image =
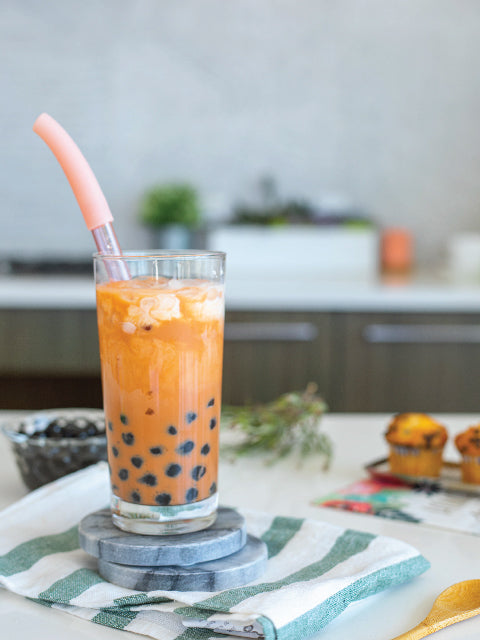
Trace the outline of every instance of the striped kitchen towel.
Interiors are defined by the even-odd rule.
[[[267,568],[262,577],[249,585],[213,593],[201,592],[140,592],[116,586],[103,580],[96,571],[96,560],[79,548],[77,525],[84,516],[105,506],[109,500],[108,470],[104,462],[39,488],[0,513],[0,583],[7,589],[40,603],[113,628],[127,630],[164,640],[176,640],[243,637],[289,640],[308,637],[321,629],[353,602],[415,577],[427,569],[430,565],[416,549],[399,540],[342,528],[314,520],[272,516],[263,513],[241,511],[246,516],[248,532],[265,540],[269,553]]]

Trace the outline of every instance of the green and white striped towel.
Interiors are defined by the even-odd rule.
[[[96,561],[78,546],[77,524],[84,516],[105,506],[109,500],[108,470],[104,462],[39,488],[0,513],[0,583],[7,589],[40,603],[110,627],[132,631],[162,640],[178,640],[220,638],[235,636],[287,640],[307,637],[321,629],[353,602],[410,579],[426,570],[430,565],[417,550],[402,541],[338,527],[313,520],[271,516],[263,513],[243,511],[249,532],[263,539],[268,546],[269,558],[266,571],[260,579],[246,586],[214,593],[200,592],[156,592],[143,593],[116,586],[103,580],[96,571]]]

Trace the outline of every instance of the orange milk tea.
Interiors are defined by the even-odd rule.
[[[163,507],[188,504],[207,499],[217,492],[218,441],[221,399],[224,311],[223,288],[221,284],[199,280],[181,280],[147,276],[125,281],[115,281],[97,285],[97,309],[105,416],[108,430],[109,451],[108,455],[113,495],[128,503]]]

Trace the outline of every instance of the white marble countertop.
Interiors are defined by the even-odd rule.
[[[455,312],[480,313],[480,283],[456,283],[440,278],[416,278],[405,281],[386,281],[382,280],[368,281],[329,281],[321,280],[281,281],[273,279],[255,280],[227,279],[226,302],[228,310],[270,310],[392,312]],[[95,292],[92,280],[87,277],[0,276],[0,308],[8,309],[33,308],[58,309],[93,309],[95,305]]]
[[[416,547],[431,563],[431,568],[421,576],[405,584],[359,602],[351,606],[315,637],[319,640],[373,640],[389,640],[417,624],[427,615],[436,596],[450,585],[463,580],[480,578],[478,555],[479,540],[478,536],[401,521],[313,506],[313,500],[365,476],[364,465],[386,454],[386,447],[382,435],[390,416],[379,414],[330,414],[323,419],[322,428],[331,436],[335,449],[333,464],[328,472],[321,471],[318,461],[311,460],[299,468],[293,460],[288,459],[269,467],[259,458],[246,458],[236,462],[221,461],[219,484],[222,502],[239,507],[259,509],[274,514],[313,518],[341,526],[402,539]],[[106,628],[42,606],[6,591],[0,591],[0,616],[2,620],[2,637],[41,640],[68,637],[72,640],[101,640],[127,638],[124,632]],[[2,461],[0,468],[0,509],[26,495],[7,442],[0,438]],[[480,636],[480,615],[439,631],[435,635],[436,640],[477,640]],[[479,416],[458,414],[438,416],[454,435]],[[12,412],[2,412],[0,418],[10,416]]]

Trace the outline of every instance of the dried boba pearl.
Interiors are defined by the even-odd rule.
[[[20,423],[18,428],[18,432],[21,434],[28,435],[32,435],[29,433],[29,429],[28,429],[26,424],[24,423]],[[33,434],[33,431],[32,432]]]
[[[119,470],[118,475],[120,479],[124,481],[128,479],[129,475],[129,473],[127,469],[123,468]]]
[[[46,438],[46,432],[44,431],[35,431],[31,434],[27,432],[26,435],[27,435],[31,438],[37,439],[42,438]]]
[[[130,446],[133,445],[133,444],[135,440],[134,434],[130,432],[126,432],[128,433],[122,433],[122,439],[125,444]]]
[[[86,426],[84,430],[88,437],[93,437],[99,435],[100,432],[96,424],[92,422],[87,422]]]
[[[181,455],[185,455],[190,453],[194,448],[195,447],[195,443],[191,440],[187,440],[181,444],[176,448],[176,452]]]
[[[154,446],[150,448],[150,453],[153,455],[161,455],[163,452],[163,450],[161,446]]]
[[[187,424],[190,424],[197,419],[197,415],[195,412],[191,411],[186,414],[186,420]]]
[[[112,446],[112,452],[114,456],[114,457],[118,457],[119,455],[119,450],[116,448],[118,447]]]
[[[131,462],[136,468],[140,468],[141,467],[143,463],[143,459],[139,456],[134,456],[131,458]]]
[[[177,434],[177,430],[175,426],[171,425],[170,425],[167,430],[168,433],[172,435],[173,435]]]
[[[113,423],[110,421],[108,421],[108,429],[111,431],[113,431]]]
[[[181,472],[181,470],[182,470],[180,465],[175,463],[171,463],[173,464],[168,465],[165,471],[166,475],[169,477],[174,477],[178,476]]]
[[[210,451],[210,447],[208,443],[201,448],[201,454],[203,455],[207,455]]]
[[[215,417],[210,420],[210,429],[212,430],[216,427],[217,423],[217,421]]]
[[[48,425],[44,432],[45,436],[49,438],[63,437],[63,426],[56,421],[54,421]],[[35,432],[38,433],[42,433],[40,432]]]
[[[148,473],[147,473],[138,480],[141,482],[149,486],[156,486],[157,484],[157,478],[154,474]]]
[[[74,424],[69,424],[63,428],[63,431],[62,436],[66,438],[80,438],[83,432],[81,428],[78,427]]]
[[[126,415],[125,414],[121,414],[120,416],[120,420],[123,425],[128,425],[128,419]]]
[[[207,406],[208,407],[213,407],[215,403],[215,399],[213,398],[212,398],[208,401]]]
[[[188,489],[185,495],[186,501],[187,502],[191,502],[195,500],[198,496],[198,491],[196,488],[192,487],[193,488]]]
[[[131,494],[131,498],[134,503],[139,503],[141,499],[139,492],[135,491],[134,490]]]
[[[206,467],[202,465],[197,465],[192,469],[191,473],[191,477],[196,481],[200,479],[205,475],[206,471]]]
[[[167,506],[170,504],[171,500],[171,495],[167,493],[160,493],[162,494],[157,494],[155,497],[155,501],[158,505],[163,506]]]

